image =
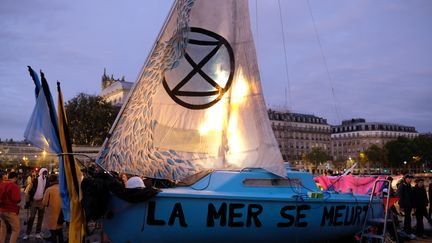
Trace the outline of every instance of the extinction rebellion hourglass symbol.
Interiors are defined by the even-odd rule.
[[[200,28],[192,27],[190,30],[188,44],[184,56],[180,61],[179,66],[164,73],[163,86],[168,94],[177,104],[190,109],[205,109],[210,107],[217,103],[229,89],[233,80],[235,65],[233,50],[226,39],[216,33]],[[222,71],[225,75],[219,75]]]

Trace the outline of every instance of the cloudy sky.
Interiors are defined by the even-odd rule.
[[[361,117],[369,121],[386,122],[415,126],[419,132],[432,132],[432,0],[401,1],[397,0],[369,1],[364,0],[336,1],[309,0],[310,6],[306,0],[280,0],[280,8],[277,0],[250,0],[253,33],[254,31],[265,98],[268,107],[310,114],[326,118],[330,124],[339,124],[342,119]],[[36,70],[43,69],[53,90],[56,80],[61,80],[66,101],[81,92],[97,95],[100,91],[100,79],[104,69],[116,77],[125,76],[128,81],[135,81],[172,3],[168,0],[131,0],[127,1],[95,0],[58,1],[54,0],[0,0],[0,138],[22,139],[26,124],[34,106],[34,86],[25,66],[30,65]]]

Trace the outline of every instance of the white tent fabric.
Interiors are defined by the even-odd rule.
[[[286,175],[281,155],[270,125],[262,93],[255,50],[250,27],[250,22],[247,0],[228,0],[208,1],[178,0],[175,4],[145,65],[142,72],[120,114],[100,154],[99,160],[107,169],[159,178],[180,179],[206,168],[220,169],[233,168],[260,167],[282,176]]]

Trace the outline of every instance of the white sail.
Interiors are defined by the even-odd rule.
[[[284,177],[285,171],[281,155],[269,122],[263,97],[254,45],[250,28],[250,21],[247,0],[228,0],[208,1],[178,0],[175,4],[148,59],[103,148],[98,159],[107,169],[159,178],[179,179],[205,169],[260,167]]]

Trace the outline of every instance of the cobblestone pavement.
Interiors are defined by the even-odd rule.
[[[428,237],[424,239],[422,238],[418,238],[415,240],[408,241],[411,242],[431,243],[432,241],[432,225],[427,222],[426,218],[423,218],[423,222],[425,230],[425,235]],[[416,224],[416,218],[414,217],[412,217],[412,225],[415,226]],[[400,220],[403,222],[403,218],[401,216]]]

